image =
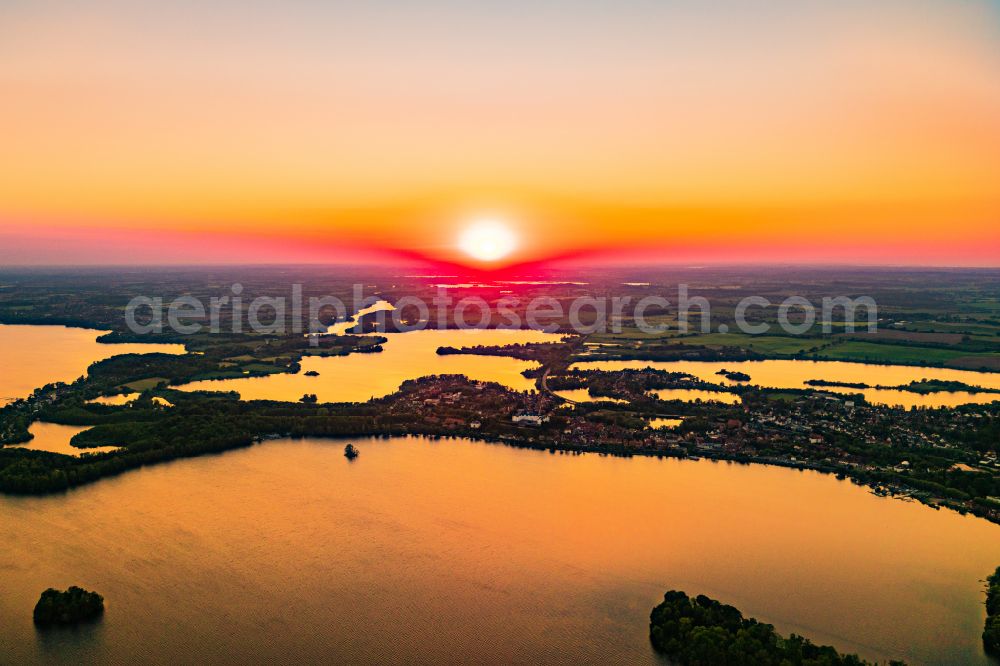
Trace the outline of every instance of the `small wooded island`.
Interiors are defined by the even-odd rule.
[[[739,610],[702,595],[692,598],[682,591],[671,590],[665,594],[664,601],[653,609],[650,618],[650,639],[655,650],[669,657],[671,661],[681,666],[719,666],[753,664],[761,666],[832,666],[836,665],[861,666],[871,663],[853,654],[842,655],[832,646],[817,646],[807,639],[794,634],[786,638],[775,632],[773,625],[758,622],[755,618],[744,618]],[[904,662],[892,661],[890,665],[899,666]]]
[[[751,377],[749,374],[737,371],[730,371],[724,368],[714,374],[722,376],[731,381],[738,382],[747,382],[751,381]]]
[[[34,609],[33,616],[35,624],[39,626],[70,625],[93,620],[101,616],[104,611],[104,601],[102,596],[95,592],[88,591],[76,586],[72,586],[65,591],[60,591],[50,588],[43,592]]]

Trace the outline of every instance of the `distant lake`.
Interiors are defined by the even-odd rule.
[[[719,598],[777,627],[874,658],[902,658],[913,664],[983,664],[980,637],[984,616],[982,578],[1000,564],[1000,525],[875,495],[833,476],[759,465],[669,459],[558,455],[461,440],[354,439],[361,456],[352,463],[343,457],[344,440],[284,440],[140,469],[56,496],[37,498],[0,497],[0,661],[7,663],[249,663],[276,662],[377,663],[657,663],[646,638],[649,611],[671,587]],[[107,598],[107,612],[98,625],[37,633],[30,612],[42,589],[74,584],[99,591]]]
[[[705,381],[728,386],[751,385],[774,388],[810,388],[839,393],[863,393],[868,401],[875,404],[898,405],[905,407],[942,407],[973,403],[982,404],[1000,400],[1000,393],[940,392],[923,395],[906,391],[882,389],[855,389],[844,387],[809,387],[804,381],[815,379],[889,386],[897,386],[924,379],[956,381],[985,388],[1000,388],[1000,373],[894,365],[881,365],[834,361],[788,360],[769,360],[734,362],[696,361],[680,361],[664,362],[633,360],[609,360],[605,361],[583,361],[573,364],[572,369],[611,370],[653,368],[674,372],[688,373]],[[733,382],[716,373],[722,369],[750,374],[750,382]],[[665,399],[684,399],[678,394],[666,395]]]
[[[737,404],[741,402],[740,396],[734,393],[719,391],[711,391],[699,389],[658,389],[650,392],[656,395],[662,400],[679,400],[687,402],[706,401],[723,402],[729,404]]]
[[[22,448],[52,452],[77,457],[85,453],[102,453],[117,450],[117,446],[102,446],[86,448],[73,447],[70,443],[71,438],[80,432],[87,430],[89,426],[75,426],[47,423],[36,421],[29,426],[29,431],[33,436],[30,441],[22,444],[10,445],[10,448]]]
[[[609,397],[599,396],[591,396],[585,387],[580,389],[571,389],[555,391],[556,394],[571,401],[578,402],[600,402],[623,403],[628,401]]]
[[[108,332],[60,326],[12,325],[0,325],[0,405],[15,398],[25,398],[36,388],[58,381],[71,382],[84,375],[90,364],[119,354],[142,353],[184,353],[184,346],[175,344],[101,344],[96,339]]]
[[[437,355],[436,350],[443,346],[461,347],[559,341],[564,336],[531,330],[428,330],[384,334],[389,339],[381,353],[354,353],[346,356],[326,357],[304,357],[298,374],[276,374],[263,377],[200,381],[177,387],[186,390],[237,391],[244,400],[265,400],[298,401],[305,393],[316,394],[321,402],[362,401],[387,395],[395,391],[403,381],[436,374],[464,374],[471,379],[497,382],[519,391],[534,389],[534,380],[524,377],[521,372],[538,364],[506,357],[469,355]],[[305,374],[310,371],[318,372],[319,376],[310,377]]]

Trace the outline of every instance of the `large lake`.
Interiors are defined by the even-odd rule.
[[[661,362],[630,360],[626,361],[612,360],[608,361],[581,361],[570,367],[577,369],[611,370],[653,368],[674,372],[685,372],[712,383],[734,386],[741,383],[727,380],[716,373],[722,369],[743,372],[751,376],[751,385],[775,388],[810,388],[805,382],[812,379],[886,386],[897,386],[924,379],[959,381],[969,385],[1000,390],[1000,373],[979,372],[962,370],[894,365],[881,365],[834,361],[771,360],[734,362],[684,361]],[[883,389],[856,389],[844,387],[810,387],[838,393],[861,393],[873,404],[901,405],[905,407],[937,407],[976,403],[988,403],[1000,399],[1000,393],[940,392],[923,395],[906,391]]]
[[[89,365],[97,361],[119,354],[160,352],[165,353],[184,353],[183,345],[167,344],[104,344],[97,342],[97,338],[108,332],[60,326],[8,325],[0,324],[0,405],[13,399],[27,397],[35,389],[53,381],[71,382],[84,375]]]
[[[343,455],[344,440],[288,440],[140,469],[56,496],[0,500],[0,661],[7,663],[249,663],[305,661],[335,663],[653,663],[647,639],[648,612],[669,588],[709,594],[776,625],[874,658],[904,658],[912,663],[986,663],[979,644],[984,616],[982,578],[1000,562],[1000,525],[875,495],[831,476],[767,466],[668,459],[557,455],[460,440],[392,439],[354,439],[361,456],[351,463]],[[35,631],[30,612],[42,589],[74,584],[101,591],[108,603],[102,622],[75,630]]]
[[[534,380],[524,377],[521,372],[538,364],[506,357],[461,355],[437,355],[436,350],[442,346],[464,347],[480,345],[505,345],[521,343],[559,341],[562,336],[531,330],[422,330],[403,333],[385,334],[388,339],[381,353],[326,357],[304,357],[298,374],[278,374],[261,377],[196,382],[177,387],[187,390],[237,391],[244,400],[267,400],[298,401],[305,393],[316,394],[320,401],[364,401],[394,392],[403,381],[436,374],[466,374],[470,379],[497,382],[516,390],[534,389]],[[312,377],[304,374],[311,371],[320,372],[319,376]]]
[[[38,498],[0,497],[0,663],[337,661],[341,663],[376,662],[653,663],[646,635],[649,612],[668,588],[708,594],[789,631],[875,658],[902,658],[912,663],[987,663],[981,649],[983,578],[1000,563],[1000,526],[913,503],[881,498],[835,477],[774,467],[700,461],[558,455],[466,441],[352,439],[362,452],[354,463],[343,458],[344,440],[288,440],[135,470],[61,495]],[[308,392],[359,395],[391,391],[402,379],[430,372],[459,372],[527,387],[518,360],[432,354],[439,344],[456,344],[453,331],[393,335],[383,354],[316,359],[323,373]],[[4,362],[0,394],[19,395],[56,378],[72,379],[98,358],[137,347],[94,344],[97,333],[49,327],[0,327]],[[107,613],[100,623],[75,630],[36,632],[30,612],[42,589],[75,584],[100,591],[107,598]],[[63,447],[76,428],[34,424],[39,446]],[[485,334],[465,344],[525,341],[528,335]],[[881,383],[905,381],[882,366],[860,366]],[[762,382],[760,365],[745,369]]]

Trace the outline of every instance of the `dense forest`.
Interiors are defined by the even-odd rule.
[[[33,494],[51,492],[76,486],[148,464],[247,446],[271,433],[293,436],[347,436],[406,433],[405,427],[395,428],[391,419],[384,419],[377,425],[371,415],[353,413],[312,407],[298,408],[277,403],[244,403],[234,399],[208,398],[196,395],[184,402],[178,397],[178,407],[166,410],[142,404],[101,414],[92,405],[88,411],[80,406],[52,410],[46,414],[52,421],[95,426],[75,436],[73,444],[84,448],[109,444],[127,444],[118,452],[90,454],[77,458],[42,451],[0,448],[0,492]]]

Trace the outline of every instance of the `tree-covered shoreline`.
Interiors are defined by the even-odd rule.
[[[997,567],[994,573],[987,578],[987,586],[986,606],[987,616],[984,627],[983,640],[985,652],[1000,658],[1000,567]]]
[[[794,634],[784,637],[777,633],[772,625],[760,622],[753,618],[745,618],[739,610],[702,595],[692,598],[682,591],[672,590],[666,593],[662,602],[653,609],[650,616],[650,639],[654,649],[679,666],[864,666],[873,664],[854,654],[842,654],[833,647],[816,645],[808,639]],[[893,661],[890,665],[901,666],[903,662]]]

